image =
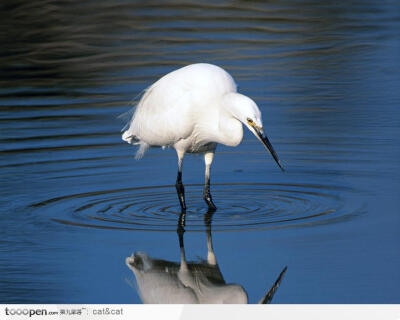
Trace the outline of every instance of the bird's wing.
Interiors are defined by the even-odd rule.
[[[125,135],[135,136],[149,145],[159,146],[172,145],[178,141],[189,137],[192,133],[200,116],[203,117],[208,107],[213,104],[214,106],[217,99],[227,92],[236,91],[236,86],[231,76],[225,71],[218,67],[206,64],[195,64],[179,69],[164,76],[147,89],[137,106],[128,130]]]
[[[190,88],[184,83],[176,83],[173,85],[165,81],[159,81],[148,88],[137,106],[128,130],[129,135],[133,135],[150,145],[159,146],[171,145],[180,140],[188,137],[192,133],[194,125],[193,113],[192,96]]]

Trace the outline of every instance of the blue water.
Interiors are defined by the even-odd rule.
[[[333,1],[282,1],[275,3],[232,1],[202,3],[165,1],[145,3],[138,1],[56,3],[42,0],[31,3],[19,1],[3,6],[0,12],[1,33],[0,78],[0,303],[142,303],[135,277],[125,261],[132,253],[143,252],[151,258],[180,264],[180,249],[177,228],[180,210],[175,190],[176,156],[173,150],[151,149],[141,161],[134,160],[135,148],[121,141],[120,130],[124,124],[117,116],[131,109],[131,101],[144,89],[166,73],[190,63],[205,62],[217,64],[232,74],[239,86],[239,91],[253,98],[261,109],[267,134],[288,172],[282,173],[260,143],[247,131],[241,145],[235,148],[218,146],[212,169],[212,191],[218,210],[212,217],[211,234],[216,259],[225,282],[240,285],[247,294],[249,303],[256,303],[269,289],[285,266],[287,270],[272,303],[400,303],[400,267],[399,242],[400,134],[400,7],[396,1],[357,1],[350,4]],[[187,260],[199,265],[207,258],[206,205],[202,200],[203,160],[199,155],[185,158],[183,181],[186,186],[188,210],[183,238]]]

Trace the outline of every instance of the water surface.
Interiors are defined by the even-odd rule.
[[[180,211],[175,191],[176,156],[173,150],[151,149],[141,161],[134,160],[135,148],[121,141],[120,130],[124,124],[117,116],[131,109],[132,100],[159,77],[177,68],[196,62],[214,63],[226,69],[237,81],[240,92],[253,98],[261,109],[267,133],[288,172],[282,173],[258,141],[247,131],[241,145],[235,148],[219,146],[212,168],[212,191],[218,210],[212,217],[213,247],[224,282],[239,285],[245,290],[249,302],[255,303],[266,293],[284,267],[289,266],[272,303],[400,303],[399,213],[400,35],[400,10],[396,1],[356,1],[351,4],[328,1],[286,1],[272,2],[226,1],[205,3],[164,1],[160,2],[121,1],[55,2],[42,0],[31,3],[16,1],[1,5],[0,17],[2,50],[0,56],[0,218],[0,302],[8,303],[141,303],[134,276],[124,261],[134,252],[143,252],[152,258],[179,265],[181,257],[177,229]],[[194,263],[207,256],[206,206],[202,199],[203,161],[199,155],[185,158],[183,181],[186,186],[188,208],[184,235],[186,259]]]

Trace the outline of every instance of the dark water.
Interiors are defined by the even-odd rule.
[[[184,181],[186,185],[188,210],[184,238],[186,259],[192,262],[207,257],[207,242],[211,233],[216,258],[224,281],[244,287],[250,303],[258,302],[287,264],[288,270],[274,297],[273,303],[400,303],[399,135],[400,113],[400,7],[397,1],[305,1],[160,2],[124,1],[5,1],[0,6],[0,165],[1,169],[0,204],[0,303],[140,303],[133,274],[124,261],[137,251],[179,268],[180,250],[176,229],[179,217],[179,205],[175,192],[176,156],[173,150],[152,149],[141,161],[134,160],[135,149],[121,141],[119,132],[123,125],[116,116],[130,109],[129,102],[145,88],[165,73],[194,62],[207,62],[220,65],[233,75],[241,92],[253,98],[261,108],[267,132],[288,172],[282,173],[256,139],[248,133],[238,148],[218,147],[212,174],[212,191],[219,210],[212,216],[211,232],[204,222],[206,206],[202,199],[203,159],[195,156],[185,158]]]

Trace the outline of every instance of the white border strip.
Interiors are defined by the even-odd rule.
[[[35,319],[46,319],[50,320],[57,319],[92,320],[96,319],[131,320],[137,319],[144,320],[150,319],[171,320],[201,320],[223,319],[236,320],[248,320],[252,319],[273,320],[293,319],[298,320],[304,319],[309,320],[400,320],[400,305],[389,304],[385,305],[297,305],[293,304],[287,305],[119,305],[113,304],[107,305],[101,304],[0,304],[0,319],[4,320]]]

